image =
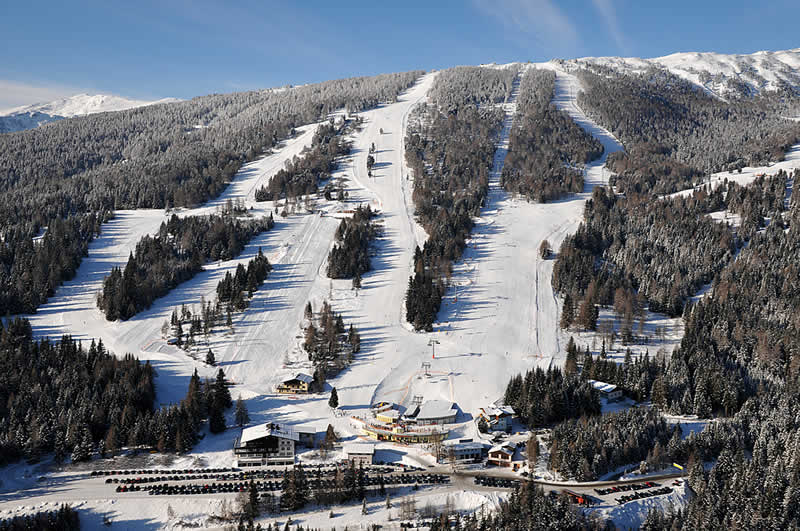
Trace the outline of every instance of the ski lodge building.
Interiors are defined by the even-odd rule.
[[[595,389],[599,391],[600,395],[609,402],[620,400],[622,397],[622,392],[616,385],[591,379],[586,381],[591,384]]]
[[[298,373],[294,378],[284,381],[276,387],[276,392],[283,394],[294,394],[303,393],[301,394],[309,393],[310,386],[313,381],[313,377],[303,373]]]
[[[357,443],[353,443],[351,444],[345,444],[344,449],[348,463],[354,465],[355,467],[371,465],[373,463],[375,447],[373,444]]]
[[[371,407],[372,419],[355,419],[363,423],[362,427],[364,434],[375,440],[396,442],[405,444],[424,443],[430,443],[445,440],[449,432],[443,425],[455,422],[458,411],[458,406],[452,402],[441,400],[432,400],[419,405],[415,405],[408,409],[400,405],[389,402],[379,402]]]
[[[456,462],[463,463],[477,463],[482,460],[484,453],[484,445],[479,442],[460,442],[453,444],[444,446],[444,454],[443,459],[446,460],[452,459]]]
[[[458,408],[455,403],[443,400],[431,400],[422,404],[414,418],[419,426],[432,425],[441,425],[454,423],[458,412]]]
[[[234,442],[234,454],[236,458],[238,467],[245,467],[271,465],[294,465],[295,446],[299,443],[299,436],[297,432],[289,427],[272,423],[268,423],[242,429],[241,436]]]
[[[512,428],[512,418],[515,413],[514,409],[509,406],[489,406],[480,408],[479,413],[479,417],[485,421],[489,427],[489,431],[501,431],[510,432]]]
[[[488,455],[488,463],[498,466],[505,467],[510,467],[511,465],[515,450],[514,446],[508,443],[496,446],[490,449]]]

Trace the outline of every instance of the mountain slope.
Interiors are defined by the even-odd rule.
[[[101,95],[78,94],[73,96],[44,103],[34,104],[11,109],[0,116],[0,133],[14,132],[37,127],[60,119],[97,113],[124,110],[153,104],[180,101],[174,98],[168,98],[155,101],[134,100],[112,95]]]
[[[722,54],[711,52],[695,52],[677,53],[653,59],[610,57],[589,57],[573,60],[578,64],[590,64],[606,66],[624,73],[641,73],[652,67],[663,68],[719,97],[736,96],[751,96],[766,91],[785,89],[800,93],[800,48],[782,51],[761,51],[751,54]]]

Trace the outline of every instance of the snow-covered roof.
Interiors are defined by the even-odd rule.
[[[512,455],[513,457],[514,452],[514,448],[509,446],[507,443],[502,445],[498,445],[493,447],[489,450],[490,453],[499,452],[503,453],[507,455]]]
[[[268,436],[273,436],[286,439],[290,439],[297,442],[299,438],[298,434],[291,428],[284,426],[280,426],[273,423],[267,423],[246,428],[242,430],[242,434],[239,442],[242,444]]]
[[[317,429],[312,426],[307,426],[300,425],[296,426],[293,426],[292,429],[299,434],[301,433],[304,434],[316,434],[316,430]]]
[[[287,383],[295,380],[303,382],[309,384],[313,382],[313,377],[307,374],[303,373],[298,373],[295,377],[284,381],[283,383]]]
[[[371,444],[361,443],[352,443],[343,445],[343,449],[347,455],[373,455],[375,450],[375,446]]]
[[[464,443],[458,443],[446,446],[448,448],[452,448],[454,452],[461,451],[478,450],[482,451],[484,447],[483,443],[477,442],[468,442]]]
[[[514,409],[510,406],[489,406],[480,409],[484,415],[490,417],[494,417],[513,416],[515,413]]]
[[[616,390],[617,386],[613,384],[603,382],[589,379],[591,380],[587,380],[594,388],[601,392],[606,393],[610,393]]]
[[[456,414],[455,405],[453,402],[442,400],[432,400],[422,404],[419,413],[415,416],[419,420],[428,420],[446,418]]]

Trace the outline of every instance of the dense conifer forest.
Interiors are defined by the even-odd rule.
[[[324,385],[327,379],[335,376],[352,362],[354,355],[361,350],[361,337],[358,330],[352,324],[347,328],[341,315],[334,313],[328,301],[323,301],[320,311],[315,313],[310,302],[307,303],[304,314],[305,324],[303,347],[314,367],[314,376],[313,391],[319,392],[324,390]]]
[[[357,124],[357,119],[353,121],[342,120],[338,124],[333,120],[328,123],[320,125],[314,135],[311,147],[301,158],[296,158],[275,174],[270,180],[268,184],[256,190],[255,197],[256,201],[276,200],[283,198],[297,198],[303,195],[315,194],[318,190],[319,182],[329,178],[336,165],[335,159],[350,152],[350,143],[342,137]]]
[[[33,341],[29,322],[23,319],[13,319],[0,330],[0,466],[21,458],[36,458],[52,452],[58,462],[69,456],[73,462],[88,460],[96,453],[103,455],[112,454],[124,446],[154,448],[160,451],[187,451],[195,442],[205,419],[212,419],[211,431],[225,429],[223,411],[231,405],[224,373],[219,373],[217,381],[202,383],[196,373],[191,380],[186,397],[181,404],[154,410],[155,389],[154,384],[155,372],[149,363],[141,363],[130,355],[118,358],[106,350],[101,342],[92,341],[88,349],[68,336],[56,341]]]
[[[163,223],[155,236],[143,236],[124,268],[113,268],[109,276],[104,280],[102,293],[98,297],[98,306],[109,320],[128,319],[143,309],[149,308],[153,301],[181,283],[189,279],[202,270],[202,265],[209,261],[228,260],[236,257],[252,237],[273,227],[274,222],[271,213],[269,217],[255,220],[240,220],[236,218],[217,216],[203,217],[199,216],[179,217],[173,214],[168,223]]]
[[[465,66],[460,66],[441,71],[429,93],[429,99],[443,112],[447,114],[453,114],[465,106],[490,106],[504,102],[510,97],[517,72],[517,67],[500,68]]]
[[[673,445],[680,441],[680,427],[668,425],[657,410],[647,408],[639,409],[635,408],[605,415],[577,420],[568,420],[556,426],[552,431],[550,445],[550,467],[567,477],[583,481],[591,481],[621,465],[636,464],[646,459],[650,450],[657,444],[664,448],[674,439]]]
[[[612,183],[623,193],[646,192],[665,194],[689,187],[708,173],[762,165],[769,161],[783,160],[785,151],[800,140],[800,124],[785,118],[796,114],[800,101],[793,92],[771,93],[726,101],[707,94],[692,84],[664,70],[652,69],[638,75],[625,75],[605,67],[591,66],[577,73],[584,90],[577,97],[581,108],[621,140],[627,150],[609,156],[608,165],[612,171],[619,174]]]
[[[504,403],[512,407],[522,420],[531,428],[544,427],[564,420],[600,414],[600,404],[598,394],[593,387],[574,374],[565,376],[559,368],[550,368],[546,371],[538,368],[529,371],[524,375],[513,376],[507,386],[504,397]]]
[[[503,110],[489,106],[476,106],[475,102],[494,102],[506,87],[509,92],[515,73],[507,70],[480,69],[480,74],[468,75],[473,70],[453,69],[443,71],[434,82],[430,104],[422,108],[415,125],[409,124],[405,156],[414,177],[413,199],[418,219],[429,236],[422,249],[417,249],[414,258],[414,275],[410,277],[406,300],[406,319],[418,330],[430,330],[438,312],[445,289],[444,279],[449,278],[452,262],[461,256],[473,224],[472,218],[478,216],[488,191],[488,180],[495,149],[494,143],[502,125]],[[454,96],[445,98],[452,88]]]
[[[509,140],[509,147],[501,178],[503,187],[509,192],[521,194],[537,202],[544,202],[557,199],[568,193],[577,193],[583,191],[583,175],[582,166],[601,155],[603,150],[599,142],[577,125],[565,112],[557,110],[551,102],[555,86],[555,74],[550,70],[528,69],[522,77],[517,100],[518,108]]]
[[[295,127],[323,120],[330,112],[343,108],[352,113],[392,101],[423,73],[422,71],[337,80],[291,88],[205,96],[186,101],[57,121],[37,129],[0,135],[0,237],[7,245],[0,249],[0,300],[9,312],[33,312],[65,280],[73,276],[91,240],[115,209],[158,208],[193,206],[220,194],[243,163],[257,158],[293,133]],[[29,243],[47,227],[42,246]]]
[[[352,218],[343,218],[336,230],[334,244],[328,256],[327,276],[334,279],[347,278],[359,279],[358,284],[360,284],[360,276],[371,270],[370,257],[370,244],[378,234],[378,228],[372,220],[374,214],[369,206],[356,208]]]
[[[497,511],[466,516],[442,514],[440,518],[434,520],[430,531],[444,531],[450,529],[460,529],[464,531],[501,530],[506,531],[542,531],[553,530],[576,531],[598,529],[604,529],[602,525],[587,518],[571,504],[565,496],[552,497],[544,492],[541,487],[529,482],[523,482],[519,490],[515,491],[505,500],[500,502]],[[450,522],[455,517],[455,528]]]
[[[41,531],[80,531],[80,519],[77,511],[72,509],[69,505],[65,504],[55,511],[44,511],[22,516],[17,516],[7,519],[0,519],[0,531],[28,531],[32,530]]]

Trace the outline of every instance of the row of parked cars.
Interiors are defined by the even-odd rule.
[[[520,485],[520,481],[515,479],[486,476],[477,476],[473,479],[477,485],[492,487],[509,488],[515,488]]]
[[[119,476],[136,475],[150,475],[154,474],[163,475],[189,475],[200,474],[219,473],[234,472],[239,470],[234,468],[212,468],[208,469],[147,469],[115,470],[93,470],[90,474],[91,477],[121,475]]]
[[[625,484],[603,489],[594,489],[597,494],[604,495],[615,493],[631,491],[638,491],[650,488],[656,488],[660,486],[659,484],[649,481],[642,483],[637,483]]]
[[[670,487],[666,486],[661,488],[648,491],[641,491],[630,494],[625,495],[615,499],[620,505],[621,505],[630,501],[671,493],[674,490]]]
[[[158,485],[120,484],[115,488],[117,493],[147,491],[152,495],[167,495],[223,493],[243,492],[249,489],[249,481],[231,481],[199,484],[162,484]],[[384,485],[401,485],[444,484],[450,481],[449,476],[438,474],[406,474],[390,476],[368,476],[364,478],[365,487],[372,487],[380,485],[382,480]],[[336,480],[329,478],[312,478],[308,479],[310,487],[316,489],[323,488],[334,489],[337,484]],[[261,492],[282,490],[282,481],[265,481],[259,480],[254,482],[257,490]]]

